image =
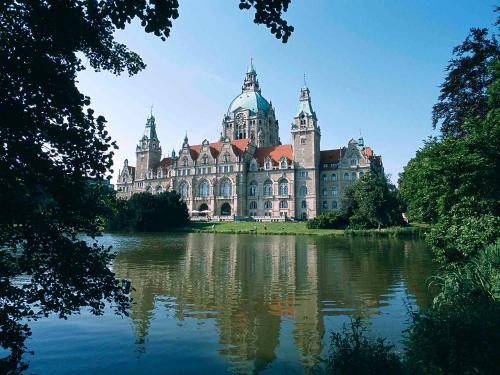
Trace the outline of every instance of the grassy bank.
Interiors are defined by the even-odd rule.
[[[349,235],[350,236],[372,236],[395,237],[423,237],[425,232],[429,229],[427,226],[419,225],[413,225],[406,227],[395,227],[378,230],[351,230],[329,229],[308,229],[305,222],[219,222],[215,223],[197,222],[192,222],[187,230],[193,232],[218,233],[258,234],[299,235],[341,236]]]

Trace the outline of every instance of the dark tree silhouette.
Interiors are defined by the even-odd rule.
[[[484,117],[488,111],[492,109],[487,100],[487,87],[491,84],[493,79],[491,73],[490,66],[492,62],[500,58],[500,47],[494,35],[490,35],[487,28],[472,28],[469,34],[463,43],[453,49],[453,57],[446,68],[447,74],[444,82],[441,86],[440,95],[437,103],[433,106],[432,119],[434,129],[439,126],[443,136],[459,137],[465,134],[464,124],[466,119],[471,119],[475,117]],[[500,26],[500,17],[495,25]],[[496,8],[498,13],[500,8]]]
[[[86,234],[93,238],[100,233],[109,206],[110,192],[104,182],[111,172],[113,152],[116,146],[105,129],[106,120],[90,108],[90,98],[82,94],[76,86],[77,73],[85,69],[80,58],[84,57],[95,71],[107,70],[114,74],[127,73],[132,76],[146,67],[139,55],[114,39],[114,31],[123,28],[134,19],[139,19],[145,31],[164,40],[169,37],[172,23],[178,16],[178,0],[0,0],[0,179],[0,301],[0,345],[9,351],[9,356],[0,359],[0,373],[21,371],[27,366],[21,362],[26,338],[30,333],[28,326],[22,322],[55,313],[62,317],[79,312],[81,307],[88,306],[94,314],[102,314],[105,300],[114,306],[118,313],[126,313],[129,302],[121,283],[108,267],[111,257],[109,250],[81,239],[79,235]],[[275,36],[285,42],[293,30],[281,17],[291,0],[240,0],[240,9],[255,9],[255,23],[266,25]]]

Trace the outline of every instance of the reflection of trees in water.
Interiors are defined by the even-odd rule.
[[[361,311],[376,310],[385,304],[391,289],[405,279],[410,293],[415,295],[418,304],[429,302],[423,279],[428,274],[429,258],[419,242],[411,243],[387,240],[282,236],[265,236],[191,234],[179,237],[147,237],[132,249],[124,249],[116,256],[114,267],[118,276],[132,280],[134,304],[131,313],[138,345],[143,347],[155,306],[161,303],[173,311],[177,320],[188,316],[198,318],[214,318],[219,332],[220,353],[233,364],[235,371],[259,371],[269,366],[275,359],[283,319],[290,319],[294,325],[292,335],[303,365],[309,368],[321,352],[324,332],[323,315],[349,314],[354,310]]]

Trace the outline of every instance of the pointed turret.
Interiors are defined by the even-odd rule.
[[[151,140],[158,141],[158,139],[156,131],[155,117],[151,114],[148,118],[146,124],[144,132],[143,137],[144,138]]]
[[[251,58],[249,67],[248,67],[247,71],[242,88],[243,93],[244,92],[252,92],[252,91],[260,93],[260,89],[258,80],[257,79],[257,74],[253,64],[253,59]]]
[[[310,91],[307,85],[305,75],[304,73],[304,82],[303,86],[300,91],[299,100],[299,108],[298,112],[296,116],[298,117],[301,113],[311,116],[315,118],[316,116],[311,104],[311,100]]]

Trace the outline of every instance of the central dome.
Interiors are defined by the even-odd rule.
[[[228,109],[228,115],[234,115],[234,112],[239,109],[249,110],[254,113],[259,110],[263,110],[265,111],[269,110],[270,106],[269,102],[257,91],[250,91],[246,92],[244,91],[233,100],[230,105]]]

